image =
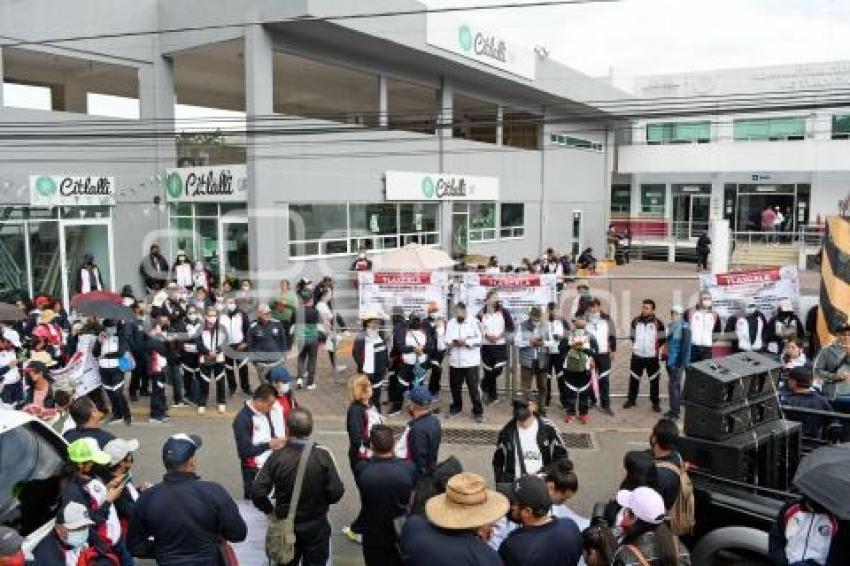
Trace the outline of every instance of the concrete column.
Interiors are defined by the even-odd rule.
[[[832,133],[832,114],[824,111],[817,111],[819,112],[814,112],[807,122],[809,137],[818,140],[830,140]]]
[[[710,236],[712,244],[711,249],[711,272],[714,274],[728,272],[730,251],[731,251],[731,242],[729,225],[729,221],[724,219],[715,219],[710,222]]]
[[[722,179],[718,178],[712,179],[710,199],[710,220],[718,220],[724,218],[724,184]]]
[[[500,146],[503,145],[504,127],[504,107],[501,105],[497,105],[496,118],[496,145]]]
[[[641,176],[633,173],[631,181],[631,217],[636,217],[640,216],[640,206],[641,202],[640,195],[640,186],[642,182]]]
[[[251,275],[260,294],[271,291],[288,255],[288,237],[283,208],[275,206],[274,197],[276,191],[272,190],[275,184],[273,163],[264,159],[274,151],[268,148],[263,149],[264,141],[271,141],[260,132],[272,124],[268,117],[273,114],[273,59],[272,40],[268,31],[262,25],[256,24],[245,27],[244,46],[246,128],[248,132],[246,148],[246,163],[248,192],[248,213],[250,221],[249,247],[251,263]]]
[[[451,127],[453,114],[453,89],[449,80],[443,75],[437,94],[437,136],[439,147],[439,173],[445,172],[445,160],[444,153],[446,149],[445,145],[452,137],[452,131]],[[451,254],[453,233],[452,224],[452,202],[441,202],[441,248]]]
[[[79,113],[83,114],[87,113],[87,91],[84,83],[78,82],[68,82],[63,85],[62,92],[62,110],[69,112]]]
[[[378,77],[378,109],[379,113],[378,122],[378,126],[382,128],[388,127],[388,115],[389,111],[388,94],[388,77],[382,73]]]
[[[3,49],[4,48],[0,47],[0,108],[4,107],[3,88],[4,75],[3,64]]]
[[[715,135],[713,141],[715,143],[732,143],[734,136],[734,122],[732,117],[726,116],[716,117],[717,122],[715,126]]]

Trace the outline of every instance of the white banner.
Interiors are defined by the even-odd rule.
[[[499,200],[499,177],[491,177],[415,172],[399,171],[385,171],[386,201],[495,201]]]
[[[90,334],[84,334],[79,336],[78,347],[78,352],[83,353],[83,360],[78,375],[78,384],[76,387],[76,396],[80,396],[85,395],[101,386],[101,380],[97,361],[92,354],[92,349],[97,336]]]
[[[502,306],[510,313],[517,326],[527,319],[529,309],[534,306],[539,307],[544,313],[548,303],[556,300],[556,287],[557,277],[553,274],[531,275],[510,275],[466,273],[460,289],[459,297],[460,301],[465,303],[470,315],[475,315],[483,308],[486,294],[491,289],[497,289]]]
[[[82,206],[105,206],[114,205],[116,190],[114,177],[100,176],[44,175],[31,175],[29,179],[30,191],[30,205],[35,206],[65,206],[69,205]]]
[[[742,305],[750,300],[754,300],[759,310],[769,319],[775,314],[780,300],[789,298],[799,316],[803,316],[800,310],[798,270],[796,266],[785,266],[712,275],[704,274],[700,276],[700,286],[711,293],[713,306],[723,319],[738,313]]]
[[[453,13],[443,13],[439,14],[428,14],[426,20],[426,43],[473,60],[508,72],[533,81],[536,74],[536,57],[534,51],[483,26],[482,21],[476,21],[474,15],[459,16]]]
[[[228,165],[221,166],[178,168],[167,170],[165,183],[166,197],[169,202],[243,202],[247,201],[246,165]]]
[[[400,307],[405,315],[417,310],[426,311],[428,303],[436,303],[448,318],[449,313],[445,313],[448,278],[447,272],[375,272],[358,272],[359,312],[361,317],[369,312],[375,312],[389,319],[394,307]]]

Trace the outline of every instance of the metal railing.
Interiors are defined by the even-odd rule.
[[[738,244],[754,245],[763,244],[781,245],[795,247],[816,247],[821,245],[825,233],[823,227],[815,225],[813,226],[801,226],[797,230],[789,231],[754,230],[732,231],[733,240]]]

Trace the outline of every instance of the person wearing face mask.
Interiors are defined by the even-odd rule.
[[[621,490],[617,493],[616,500],[624,509],[620,526],[623,532],[618,541],[618,547],[612,563],[618,566],[638,566],[648,564],[663,564],[673,566],[687,566],[691,564],[687,547],[671,531],[666,520],[666,512],[663,499],[655,490],[647,487],[639,487],[631,491]]]
[[[104,484],[118,479],[122,488],[121,493],[114,503],[121,527],[121,539],[115,550],[123,564],[130,565],[135,564],[126,544],[126,537],[130,516],[141,491],[150,487],[150,483],[146,482],[137,487],[133,482],[131,470],[134,459],[134,453],[138,451],[140,444],[136,439],[124,439],[116,438],[105,445],[102,450],[110,456],[110,461],[108,465],[99,469],[99,475]]]
[[[214,307],[209,307],[206,312],[204,325],[198,334],[195,341],[199,357],[200,394],[198,400],[198,414],[205,413],[211,385],[215,387],[216,397],[219,413],[224,413],[226,409],[224,367],[226,342],[227,336],[219,322],[218,314]]]
[[[40,417],[47,420],[55,416],[55,403],[53,395],[53,390],[48,368],[43,362],[37,361],[29,361],[23,371],[25,375],[28,387],[26,393],[26,397],[23,404],[23,410],[29,413]]]
[[[352,354],[358,373],[367,375],[372,388],[371,403],[379,413],[381,408],[381,392],[386,382],[385,378],[389,364],[389,359],[387,346],[379,330],[382,318],[375,312],[368,312],[363,317],[363,331],[356,336],[353,346]]]
[[[128,403],[124,393],[124,373],[119,367],[119,360],[127,351],[127,343],[124,333],[119,333],[115,320],[105,319],[103,323],[103,330],[94,343],[91,354],[97,358],[102,385],[109,398],[111,409],[111,413],[107,424],[121,420],[127,425],[131,425],[131,415]]]
[[[449,374],[452,399],[446,418],[453,418],[461,412],[463,403],[462,388],[466,383],[472,405],[473,419],[480,424],[484,420],[479,383],[479,366],[481,362],[480,345],[482,341],[482,334],[478,320],[468,320],[466,307],[465,303],[458,303],[455,307],[455,317],[447,323],[445,339],[449,349]]]
[[[633,344],[633,350],[629,368],[630,377],[627,401],[623,405],[624,410],[636,406],[642,374],[646,371],[650,385],[650,398],[654,412],[661,413],[659,386],[660,367],[659,358],[666,337],[665,326],[655,313],[656,303],[651,299],[643,299],[640,315],[631,321],[630,338]]]
[[[249,315],[240,309],[236,298],[228,297],[225,301],[225,307],[219,316],[219,322],[227,337],[227,347],[225,353],[225,369],[228,388],[231,395],[235,393],[237,386],[237,374],[238,376],[238,384],[245,396],[251,396],[248,362],[249,362],[248,339],[250,326]]]
[[[481,387],[485,404],[490,405],[498,403],[497,381],[508,361],[508,355],[507,336],[515,331],[515,325],[509,312],[503,308],[496,289],[490,289],[485,298],[485,305],[478,315],[484,336],[480,349],[483,377],[481,381]]]
[[[54,527],[39,543],[33,550],[34,565],[43,566],[66,566],[70,564],[77,566],[114,566],[117,562],[117,557],[113,555],[104,556],[99,554],[96,549],[88,544],[91,529],[94,525],[85,506],[78,503],[69,503],[57,513]],[[24,565],[23,554],[19,565]]]
[[[278,366],[274,368],[269,372],[268,377],[269,383],[273,385],[277,391],[277,401],[270,410],[269,415],[274,430],[277,437],[285,439],[287,435],[286,422],[293,409],[297,408],[299,405],[296,401],[292,386],[292,376],[285,367]]]
[[[666,359],[665,363],[668,375],[668,384],[669,410],[664,416],[676,421],[680,414],[681,396],[685,369],[690,365],[691,339],[690,326],[683,316],[684,308],[680,305],[673,305],[671,309],[671,321],[666,332],[667,339],[663,348],[662,358]]]
[[[447,346],[445,338],[446,323],[444,314],[440,310],[439,306],[435,303],[429,303],[427,307],[428,312],[428,316],[425,320],[428,347],[426,351],[430,365],[430,373],[428,386],[431,397],[432,403],[438,403],[441,388],[442,366],[446,351]]]
[[[210,298],[209,293],[206,287],[200,286],[195,288],[194,292],[187,300],[187,306],[194,306],[198,311],[204,312],[208,306],[214,306],[214,301]]]
[[[791,300],[786,298],[780,300],[776,314],[768,321],[765,333],[765,340],[767,343],[767,350],[773,354],[780,354],[784,349],[785,341],[789,338],[802,338],[804,335],[804,325],[794,310]]]
[[[357,257],[354,261],[351,266],[351,270],[356,272],[359,271],[372,271],[372,261],[368,259],[365,249],[361,249],[359,252]]]
[[[428,360],[426,350],[428,348],[426,332],[423,328],[421,314],[414,312],[409,317],[403,334],[393,337],[400,343],[399,350],[401,354],[401,361],[396,374],[396,379],[390,382],[389,391],[389,398],[390,402],[389,415],[393,416],[398,414],[402,411],[404,393],[408,392],[411,388],[418,386],[424,378]]]
[[[588,305],[586,316],[586,329],[595,340],[597,345],[595,360],[598,373],[599,385],[599,409],[610,417],[614,415],[610,405],[610,375],[616,350],[617,343],[615,326],[609,315],[602,311],[601,301],[597,298],[592,298]]]
[[[168,327],[169,323],[167,315],[156,319],[145,340],[145,348],[148,359],[147,365],[151,386],[149,423],[163,423],[168,421],[166,393],[166,372],[170,370],[169,365],[174,363],[171,354],[171,349],[169,345]]]
[[[540,399],[545,399],[547,388],[547,377],[550,353],[547,345],[552,339],[550,326],[541,323],[541,312],[539,307],[530,307],[527,320],[520,325],[516,338],[520,361],[520,384],[522,391],[531,391],[532,383],[536,383],[537,393]]]
[[[156,295],[153,300],[150,315],[152,319],[158,318],[163,316],[167,317],[172,324],[175,324],[185,317],[186,311],[184,305],[181,303],[179,289],[176,283],[170,282],[166,287],[165,292]]]
[[[495,483],[509,483],[526,474],[536,474],[546,467],[559,460],[568,457],[568,452],[561,440],[558,432],[550,421],[538,415],[539,397],[533,392],[519,391],[512,397],[513,417],[501,430],[498,436],[496,449],[492,459]]]
[[[191,287],[187,287],[187,289],[195,289],[202,287],[208,291],[211,286],[211,275],[204,262],[201,258],[194,262],[192,273],[192,283]]]
[[[74,289],[76,293],[85,293],[93,291],[101,291],[105,289],[101,272],[95,261],[94,255],[90,252],[85,252],[82,265],[77,269],[75,285]]]
[[[280,322],[286,333],[287,339],[287,351],[290,351],[292,345],[293,327],[296,321],[296,312],[299,305],[299,300],[295,292],[291,290],[289,281],[284,279],[279,282],[279,290],[270,304],[273,312],[273,317]]]
[[[339,322],[339,317],[333,312],[332,307],[333,290],[329,283],[325,284],[323,279],[323,284],[316,288],[322,290],[316,303],[315,307],[320,317],[321,323],[319,327],[319,343],[324,345],[327,352],[331,366],[336,371],[344,371],[347,367],[343,365],[337,365],[336,354],[336,349],[338,344],[337,325]]]
[[[712,300],[710,292],[704,291],[700,293],[697,305],[688,312],[686,317],[691,328],[691,364],[712,358],[714,345],[722,330],[720,315],[712,309]]]
[[[144,257],[139,267],[139,273],[145,285],[149,292],[158,291],[164,287],[169,276],[169,266],[167,261],[161,253],[159,243],[153,243],[150,247],[148,255]]]
[[[259,379],[263,381],[266,375],[273,367],[286,365],[286,344],[287,338],[282,325],[271,316],[271,310],[267,303],[259,304],[257,311],[258,315],[256,320],[250,325],[247,337],[248,341],[248,349],[253,360]],[[311,383],[313,389],[316,383]],[[250,390],[250,384],[246,384]]]
[[[259,304],[258,298],[253,289],[252,283],[249,279],[245,279],[240,282],[240,287],[236,297],[238,302],[239,308],[253,320],[258,316],[258,311],[257,311]]]
[[[183,378],[184,389],[192,403],[197,404],[200,395],[199,372],[199,355],[197,347],[196,338],[203,327],[203,322],[197,308],[193,306],[188,306],[186,319],[182,326],[182,335],[179,343],[180,351],[180,362]]]
[[[174,264],[172,268],[172,278],[178,286],[184,289],[194,289],[193,270],[193,264],[186,254],[183,250],[179,250],[175,258]]]
[[[581,280],[577,283],[576,290],[577,294],[573,301],[569,312],[570,317],[583,316],[586,312],[592,299],[591,290],[589,284],[586,280]]]
[[[147,369],[147,358],[145,350],[146,330],[147,320],[145,316],[144,303],[136,302],[130,307],[134,316],[133,320],[127,322],[127,334],[128,346],[135,361],[135,366],[131,373],[129,388],[130,402],[136,402],[139,396],[149,396],[149,379]]]
[[[415,479],[432,474],[437,461],[441,440],[441,426],[440,422],[431,410],[430,394],[425,386],[420,385],[411,390],[407,410],[410,419],[395,447],[395,455],[400,458],[405,459],[413,463],[416,469]]]
[[[757,307],[754,301],[750,300],[743,307],[740,315],[730,317],[727,322],[725,332],[733,338],[733,345],[736,352],[761,352],[765,350],[764,335],[767,324],[765,317]]]
[[[562,370],[558,377],[558,386],[562,408],[565,410],[564,422],[570,424],[578,412],[578,419],[581,424],[587,424],[589,420],[588,410],[591,393],[591,373],[595,366],[595,355],[598,347],[594,338],[589,334],[585,328],[586,323],[583,317],[574,317],[574,328],[568,337],[562,340],[560,346],[563,361]]]

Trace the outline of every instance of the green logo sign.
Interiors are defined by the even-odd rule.
[[[435,186],[433,180],[429,177],[424,177],[421,184],[422,190],[423,195],[427,198],[433,198],[435,191]]]
[[[57,185],[51,176],[41,176],[36,179],[35,186],[36,190],[42,197],[52,197],[57,191]]]
[[[166,177],[166,191],[171,198],[177,199],[182,195],[184,187],[183,181],[179,173],[173,172]]]
[[[460,46],[464,51],[470,51],[472,47],[473,43],[473,36],[469,26],[465,25],[460,25],[458,38]]]

